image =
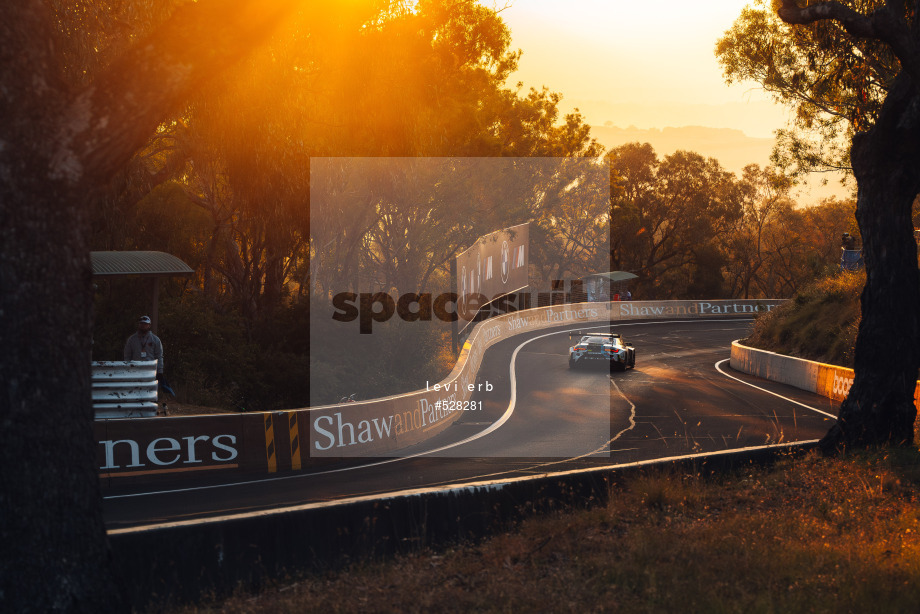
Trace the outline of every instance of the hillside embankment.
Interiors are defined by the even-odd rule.
[[[865,280],[864,272],[843,273],[816,281],[802,289],[790,301],[757,318],[752,335],[743,342],[748,346],[824,363],[853,368],[853,350],[860,318],[860,296]]]
[[[522,611],[547,612],[915,612],[920,597],[920,455],[914,449],[868,453],[833,459],[792,456],[766,468],[755,467],[707,477],[652,470],[613,487],[606,505],[527,519],[509,532],[439,550],[424,549],[389,559],[356,562],[342,570],[287,577],[257,593],[241,591],[229,599],[189,606],[177,612],[261,613],[322,611],[335,612],[503,612]]]

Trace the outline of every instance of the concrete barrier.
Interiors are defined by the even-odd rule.
[[[742,345],[739,341],[734,341],[731,350],[731,365],[733,369],[815,393],[835,401],[843,401],[846,397],[854,380],[854,370],[847,368],[779,354]],[[914,397],[915,404],[920,408],[920,382],[918,382]]]
[[[731,348],[731,367],[736,370],[774,381],[787,384],[803,390],[818,393],[817,385],[820,363],[797,358],[744,346],[735,340]]]
[[[674,458],[475,483],[421,489],[242,514],[213,519],[192,520],[155,526],[112,530],[108,533],[118,574],[133,608],[138,611],[161,610],[184,603],[198,603],[204,595],[221,597],[239,589],[252,590],[301,571],[324,571],[349,563],[474,539],[514,527],[521,519],[538,514],[607,504],[612,486],[647,470],[704,475],[771,464],[778,458],[814,448],[816,441],[688,455]]]

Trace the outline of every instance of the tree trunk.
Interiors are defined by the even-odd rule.
[[[5,4],[0,26],[0,264],[0,594],[0,612],[115,612],[127,607],[113,583],[111,557],[104,527],[96,462],[91,395],[92,289],[88,241],[89,209],[93,193],[126,164],[168,114],[177,110],[202,83],[244,56],[255,43],[267,37],[292,6],[289,0],[216,0],[183,6],[150,38],[127,50],[89,85],[79,91],[70,91],[63,80],[63,58],[54,50],[54,20],[43,0],[19,0]]]
[[[0,246],[2,276],[0,342],[4,355],[0,365],[0,377],[5,389],[0,401],[3,434],[0,454],[0,542],[4,551],[0,559],[0,609],[9,612],[83,611],[88,612],[119,611],[124,605],[112,581],[110,556],[102,516],[102,500],[98,482],[92,426],[93,414],[90,391],[92,316],[91,268],[85,243],[86,204],[39,179],[41,168],[21,168],[34,181],[4,182],[0,196],[4,209]],[[11,170],[8,157],[0,165],[2,174]]]
[[[879,445],[912,445],[916,410],[913,399],[920,362],[920,336],[920,284],[918,280],[917,247],[912,233],[911,206],[920,189],[920,92],[903,72],[896,80],[873,129],[854,138],[851,157],[858,188],[856,216],[862,236],[867,280],[861,296],[862,316],[855,347],[855,379],[848,396],[842,403],[838,422],[821,441],[822,450],[829,453],[843,448]]]
[[[54,142],[60,134],[58,120],[67,112],[59,57],[54,56],[50,18],[41,1],[13,7],[0,31],[5,48],[18,50],[15,59],[4,54],[0,76],[0,300],[0,381],[4,387],[0,400],[0,598],[0,610],[7,612],[95,612],[124,610],[124,604],[112,580],[110,555],[102,517],[102,502],[95,462],[90,384],[92,321],[91,267],[86,241],[89,217],[84,194],[76,193],[69,178],[78,172],[70,149],[55,149]]]

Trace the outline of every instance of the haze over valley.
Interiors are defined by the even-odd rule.
[[[739,175],[746,165],[754,163],[764,166],[770,164],[770,156],[773,145],[773,138],[757,138],[748,136],[739,129],[698,126],[689,126],[641,129],[634,126],[623,128],[613,125],[591,125],[591,131],[595,139],[608,149],[632,142],[650,143],[661,158],[678,150],[694,151],[708,157],[716,158],[724,168]],[[796,199],[802,206],[815,204],[831,196],[841,200],[851,197],[849,188],[840,184],[838,173],[827,177],[827,185],[822,185],[820,176],[811,176],[806,184],[795,189]]]
[[[706,3],[669,3],[665,11],[660,3],[601,2],[597,0],[573,0],[563,5],[557,0],[530,0],[509,4],[500,14],[512,32],[512,47],[523,51],[518,70],[512,75],[509,86],[520,85],[520,90],[547,88],[562,95],[558,110],[566,114],[578,109],[597,140],[608,148],[636,141],[650,143],[661,157],[683,148],[716,159],[727,169],[739,174],[746,164],[769,165],[775,131],[787,126],[787,109],[773,100],[757,82],[727,83],[714,52],[716,42],[730,28],[749,0],[716,0]],[[850,189],[840,185],[840,175],[814,175],[793,194],[801,205],[813,205],[830,196],[850,198]]]

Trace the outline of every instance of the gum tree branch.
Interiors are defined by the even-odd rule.
[[[796,0],[784,0],[776,13],[786,23],[792,25],[807,25],[826,20],[836,21],[842,25],[848,34],[856,38],[874,39],[887,43],[901,63],[902,68],[908,72],[914,82],[920,84],[920,46],[917,39],[917,18],[915,14],[913,27],[904,20],[905,0],[888,1],[885,7],[877,9],[867,15],[835,1],[818,3],[804,7],[799,6]]]

